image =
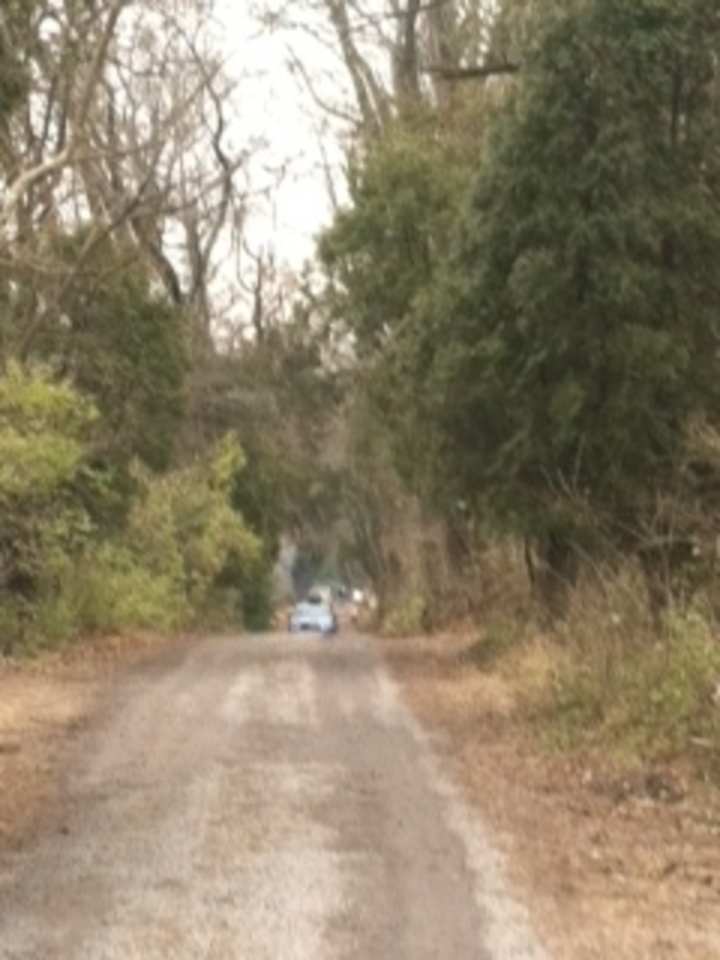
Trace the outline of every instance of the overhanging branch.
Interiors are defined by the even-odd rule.
[[[458,81],[474,79],[484,79],[494,76],[515,74],[521,70],[521,63],[505,62],[472,67],[449,67],[441,65],[427,65],[422,68],[423,73],[441,77],[445,79]]]

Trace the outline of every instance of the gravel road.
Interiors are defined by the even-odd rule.
[[[436,749],[403,705],[370,639],[348,634],[331,640],[276,634],[253,638],[210,638],[130,673],[117,684],[99,719],[79,738],[65,775],[61,807],[21,851],[0,857],[0,959],[7,960],[341,960],[547,960],[530,933],[525,912],[509,895],[501,862],[487,835],[446,778]]]

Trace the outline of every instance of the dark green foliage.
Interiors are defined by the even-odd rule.
[[[257,449],[245,450],[248,457],[249,469],[241,470],[234,478],[231,496],[232,505],[244,518],[249,527],[257,536],[261,537],[265,548],[271,558],[277,557],[282,529],[282,500],[281,479],[270,455],[261,447]]]
[[[215,396],[202,412],[208,431],[231,429],[238,434],[247,458],[247,469],[235,478],[232,501],[252,529],[263,541],[269,562],[275,561],[282,532],[297,540],[309,536],[324,537],[338,509],[336,469],[326,451],[337,422],[340,374],[324,361],[324,337],[313,328],[310,309],[298,307],[289,319],[265,329],[260,337],[233,353],[215,358],[210,372],[217,387]]]
[[[150,276],[131,251],[106,241],[94,246],[91,257],[81,253],[86,238],[83,232],[57,242],[58,252],[68,271],[73,271],[80,257],[79,273],[64,292],[52,328],[45,331],[44,339],[39,341],[36,350],[45,353],[72,378],[80,390],[92,396],[101,414],[100,450],[110,464],[122,467],[136,457],[154,470],[168,469],[172,461],[174,447],[185,413],[185,381],[189,366],[186,320],[181,310],[152,288]]]
[[[271,625],[275,602],[273,575],[273,564],[264,558],[250,571],[240,571],[235,581],[240,587],[239,621],[246,629],[256,631],[267,630]],[[235,573],[235,565],[230,565],[228,572]]]
[[[381,142],[371,144],[361,166],[353,172],[350,187],[352,206],[339,213],[333,225],[322,238],[319,251],[330,278],[329,294],[335,314],[343,326],[351,330],[359,353],[365,355],[386,347],[407,319],[416,298],[430,284],[452,221],[454,204],[463,180],[463,171],[459,164],[443,167],[451,152],[442,140],[440,127],[429,115],[410,130],[397,126]]]
[[[717,57],[720,17],[716,4],[691,0],[680,2],[597,0],[542,13],[520,85],[500,111],[493,140],[467,208],[460,247],[452,266],[457,281],[444,327],[446,343],[436,364],[438,412],[453,463],[469,492],[487,490],[498,513],[527,532],[563,529],[570,538],[582,537],[585,519],[567,506],[570,498],[586,501],[611,524],[613,535],[626,540],[638,534],[659,493],[676,487],[683,458],[686,426],[692,414],[718,412],[716,265],[720,256],[720,222],[715,211],[720,173]]]
[[[90,397],[99,415],[94,422],[91,458],[94,482],[77,491],[94,522],[104,528],[120,529],[138,489],[130,467],[137,460],[158,472],[171,468],[186,413],[186,382],[189,369],[185,315],[154,289],[147,272],[130,250],[106,239],[91,244],[92,233],[89,227],[71,236],[55,236],[46,255],[57,265],[50,274],[22,276],[4,310],[9,348],[12,352],[28,321],[24,311],[31,282],[46,305],[30,324],[33,334],[25,354],[33,361],[45,364],[58,377],[69,379],[84,397]]]
[[[351,444],[365,438],[391,455],[381,476],[371,452],[345,485],[349,513],[360,504],[356,538],[380,538],[402,496],[419,499],[423,514],[442,518],[449,530],[462,507],[465,528],[522,535],[533,581],[553,612],[563,612],[564,586],[575,579],[581,560],[637,550],[651,585],[662,576],[664,593],[691,551],[708,488],[717,487],[716,474],[689,451],[688,436],[696,422],[717,423],[720,411],[717,370],[720,165],[720,10],[708,0],[570,0],[523,11],[521,70],[517,77],[475,95],[475,110],[453,106],[440,115],[407,118],[355,155],[350,186],[351,203],[321,240],[320,254],[328,275],[326,309],[355,352],[354,399],[347,409],[363,411],[359,432],[350,421]]]
[[[393,453],[393,464],[409,489],[427,496],[442,493],[441,499],[447,499],[438,478],[438,446],[441,441],[435,431],[432,372],[437,349],[446,342],[435,309],[435,289],[444,282],[446,256],[475,161],[476,142],[468,146],[463,128],[456,129],[431,114],[415,117],[411,125],[392,128],[384,140],[371,145],[362,165],[355,171],[351,191],[353,206],[341,213],[320,243],[320,254],[328,275],[327,299],[332,316],[351,341],[360,362],[355,374],[355,389],[369,418],[375,420],[371,431],[384,431]]]

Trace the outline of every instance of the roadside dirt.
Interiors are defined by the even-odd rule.
[[[720,797],[717,791],[689,780],[678,769],[623,773],[598,756],[560,756],[543,749],[535,735],[517,718],[509,685],[496,675],[463,663],[461,653],[468,643],[461,636],[381,641],[382,647],[411,707],[426,728],[438,735],[437,749],[445,752],[454,771],[507,854],[513,880],[554,960],[717,960],[720,956]]]
[[[17,846],[33,829],[39,816],[48,810],[57,792],[67,750],[86,727],[89,720],[99,708],[117,670],[140,662],[154,655],[171,641],[156,635],[143,634],[123,637],[107,637],[25,661],[0,660],[0,848]]]

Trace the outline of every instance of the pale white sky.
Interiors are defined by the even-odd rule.
[[[248,228],[250,239],[254,245],[272,243],[281,259],[297,267],[313,252],[313,237],[333,216],[320,164],[317,128],[322,114],[314,110],[287,66],[287,49],[291,40],[299,55],[308,59],[313,69],[326,72],[336,67],[329,56],[310,40],[280,32],[271,34],[262,30],[249,12],[247,0],[218,0],[218,10],[223,32],[222,41],[229,59],[228,69],[240,78],[236,124],[234,139],[239,143],[257,139],[265,141],[266,147],[258,152],[252,166],[252,183],[258,189],[275,182],[275,171],[283,165],[286,172],[280,187],[273,190],[271,198],[257,198]],[[340,163],[342,157],[337,137],[327,133],[324,139],[325,148],[334,163]]]

